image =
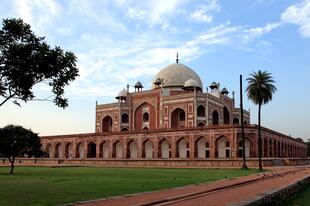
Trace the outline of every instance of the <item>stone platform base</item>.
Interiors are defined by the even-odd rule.
[[[251,199],[235,204],[229,204],[229,206],[252,206],[273,205],[280,205],[283,200],[287,200],[293,196],[298,192],[303,189],[308,185],[310,184],[310,177],[308,176],[303,179],[296,182],[287,186],[285,186],[281,188],[271,190],[265,193],[262,193],[251,198]]]
[[[118,167],[204,167],[209,168],[207,167],[215,168],[219,167],[240,168],[242,165],[242,159],[207,159],[209,160],[201,159],[104,159],[100,158],[74,159],[43,158],[42,158],[20,158],[16,159],[15,166],[95,166]],[[267,158],[263,160],[263,166],[293,166],[310,165],[310,158],[297,158],[283,159]],[[258,158],[248,158],[247,161],[247,167],[258,167]],[[0,166],[9,166],[10,162],[6,159],[1,158],[0,161]]]

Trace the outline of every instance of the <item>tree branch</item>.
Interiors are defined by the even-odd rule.
[[[13,97],[14,97],[15,93],[14,93],[10,95],[1,103],[0,102],[0,107],[10,99]]]

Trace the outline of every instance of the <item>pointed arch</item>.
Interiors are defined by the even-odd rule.
[[[273,149],[273,146],[272,142],[273,142],[270,137],[269,142],[269,157],[273,157],[273,151],[274,153]]]
[[[135,109],[134,116],[134,126],[135,130],[139,130],[140,132],[144,128],[146,127],[150,129],[155,129],[156,127],[156,111],[153,105],[149,104],[151,103],[144,102]]]
[[[100,144],[99,149],[99,157],[102,158],[108,158],[109,156],[109,150],[108,143],[105,141],[104,141]]]
[[[112,130],[113,120],[111,116],[108,115],[106,116],[102,119],[102,132],[111,132]]]
[[[184,110],[180,108],[178,108],[174,109],[171,113],[170,120],[171,118],[171,128],[175,129],[184,128],[185,126],[186,113],[185,110]]]
[[[165,138],[161,140],[158,145],[158,154],[159,158],[170,158],[171,156],[171,145],[169,141]]]
[[[76,158],[84,158],[84,153],[83,146],[82,142],[79,142],[76,146]]]
[[[223,135],[219,137],[218,137],[215,142],[216,148],[216,156],[219,158],[230,158],[231,156],[231,144],[229,138]]]
[[[176,143],[176,157],[181,158],[189,158],[189,142],[187,138],[181,137],[183,138],[178,139]]]
[[[52,146],[49,142],[46,146],[46,147],[45,151],[48,158],[52,158]]]
[[[127,113],[123,113],[121,117],[121,122],[124,124],[128,124],[129,122],[129,115]]]
[[[199,137],[195,142],[195,151],[194,151],[196,159],[197,158],[209,158],[210,156],[210,145],[206,138],[202,136],[203,137]]]
[[[223,114],[224,124],[230,124],[230,116],[229,111],[225,105],[223,109]]]
[[[212,114],[212,124],[215,125],[219,125],[219,115],[217,111],[218,110],[214,110]]]
[[[114,142],[113,145],[112,157],[115,158],[123,158],[123,144],[118,140]]]
[[[123,128],[122,127],[121,132],[128,132],[129,131],[128,128]]]
[[[88,142],[87,149],[87,157],[90,158],[96,158],[96,144],[94,142],[90,142],[89,144]]]
[[[62,150],[61,143],[57,143],[55,147],[55,158],[62,158]]]
[[[203,118],[206,116],[205,111],[205,107],[203,105],[199,105],[197,108],[197,117],[200,118],[198,117]]]
[[[154,146],[151,140],[149,139],[147,139],[143,141],[142,146],[142,158],[153,158],[154,156]]]
[[[65,147],[65,158],[71,158],[69,159],[73,158],[73,147],[71,143],[67,143]]]
[[[130,158],[133,159],[138,157],[138,147],[136,142],[137,141],[132,140],[128,141],[127,145],[126,158]]]
[[[245,157],[247,157],[247,158],[251,156],[251,142],[246,136],[245,139]],[[241,158],[243,157],[243,143],[242,138],[239,138],[238,141],[238,157]]]
[[[239,118],[234,118],[233,120],[233,124],[239,124]]]

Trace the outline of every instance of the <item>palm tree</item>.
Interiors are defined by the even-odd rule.
[[[268,102],[272,100],[273,94],[277,90],[275,86],[274,87],[274,82],[273,78],[270,73],[266,72],[268,71],[263,71],[263,73],[260,69],[257,73],[255,72],[251,73],[249,78],[247,78],[248,84],[246,90],[248,98],[255,104],[258,105],[258,147],[259,165],[259,169],[262,170],[262,160],[261,162],[262,154],[262,150],[261,127],[261,107],[263,104],[267,104]]]

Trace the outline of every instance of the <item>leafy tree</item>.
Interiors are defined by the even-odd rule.
[[[0,128],[0,152],[4,157],[8,158],[11,164],[11,167],[10,174],[13,174],[14,166],[14,164],[16,157],[24,157],[25,155],[29,157],[39,157],[43,156],[44,152],[41,149],[41,145],[39,136],[35,133],[20,126],[9,125],[3,128]]]
[[[274,87],[274,82],[273,78],[270,73],[266,72],[268,71],[263,71],[263,73],[260,69],[257,73],[255,72],[251,73],[249,78],[247,78],[248,84],[246,90],[248,98],[255,104],[258,105],[258,147],[259,165],[259,169],[262,170],[262,160],[261,162],[262,154],[262,149],[261,128],[261,108],[263,104],[266,104],[272,100],[273,94],[277,90],[275,86]]]
[[[9,100],[20,106],[20,101],[47,100],[52,101],[58,106],[64,108],[68,106],[68,100],[64,96],[64,87],[74,80],[78,75],[78,70],[76,66],[76,56],[71,52],[66,52],[57,46],[53,48],[44,41],[44,37],[38,37],[32,32],[29,24],[24,23],[22,19],[3,19],[3,26],[0,31],[0,97],[4,98],[0,102],[0,107]],[[51,91],[53,95],[44,99],[35,99],[35,96],[33,92],[33,86],[40,83],[44,83],[51,87]]]

